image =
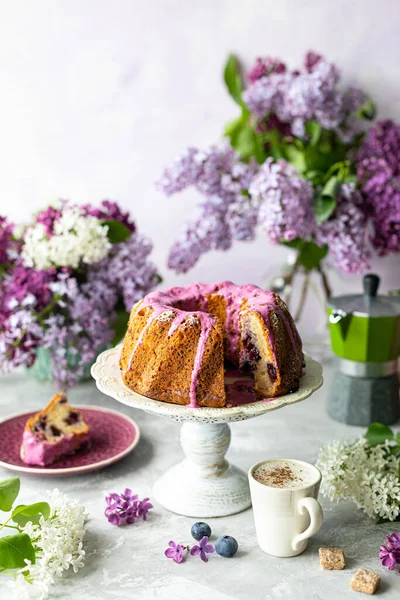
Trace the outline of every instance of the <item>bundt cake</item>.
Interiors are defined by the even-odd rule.
[[[131,389],[145,396],[163,401],[195,407],[223,407],[226,403],[224,383],[224,360],[228,360],[243,371],[250,372],[254,377],[255,391],[264,398],[275,397],[298,389],[303,366],[302,344],[294,322],[285,304],[277,294],[263,290],[251,284],[238,286],[229,281],[215,284],[192,284],[185,287],[172,287],[163,292],[156,291],[149,294],[133,306],[123,344],[120,360],[120,366],[124,383]]]
[[[90,439],[89,428],[79,410],[70,406],[64,393],[60,393],[55,395],[45,408],[28,419],[24,430],[20,454],[23,461],[27,464],[45,466],[53,463],[61,457],[72,453],[87,443]]]

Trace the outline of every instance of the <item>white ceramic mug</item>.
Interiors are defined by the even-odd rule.
[[[308,539],[320,529],[323,521],[323,512],[321,506],[317,500],[321,477],[320,471],[314,466],[308,463],[293,459],[272,459],[259,462],[251,467],[248,473],[256,532],[259,546],[264,552],[279,557],[291,557],[302,553],[307,547]],[[293,465],[293,471],[300,473],[304,472],[304,478],[299,477],[294,483],[288,482],[282,487],[267,485],[255,479],[254,472],[261,467],[265,467],[267,471],[269,463],[272,469],[278,463],[282,465]]]

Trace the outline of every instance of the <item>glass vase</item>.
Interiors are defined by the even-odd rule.
[[[295,321],[303,341],[305,351],[321,362],[325,362],[330,359],[332,355],[331,350],[327,314],[327,301],[332,294],[332,290],[338,278],[337,272],[331,267],[327,261],[322,261],[317,269],[308,270],[297,263],[297,251],[290,251],[285,262],[279,266],[273,267],[264,275],[262,282],[263,287],[277,293],[286,303]]]
[[[43,382],[53,382],[52,371],[52,359],[50,349],[39,346],[36,350],[36,359],[33,365],[27,371],[28,374],[32,376],[37,380]],[[90,370],[92,365],[90,364],[85,366],[83,374],[79,379],[79,381],[86,381],[91,379]],[[70,355],[68,358],[68,362],[71,367],[81,358],[76,355]]]

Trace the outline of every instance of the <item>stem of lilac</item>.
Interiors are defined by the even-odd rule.
[[[12,518],[12,516],[11,515],[4,524],[1,524],[0,522],[0,532],[4,527],[16,529],[19,531],[20,531],[20,528],[18,526],[8,525],[8,523]]]
[[[305,274],[304,280],[301,293],[299,305],[294,318],[294,321],[297,322],[299,321],[303,312],[307,295],[308,290],[310,282],[310,273],[308,270]]]
[[[332,291],[326,273],[322,267],[320,263],[317,268],[318,272],[320,273],[321,279],[326,301],[328,301],[332,295]]]
[[[299,259],[297,258],[292,268],[286,276],[285,279],[285,283],[287,287],[288,285],[288,291],[285,296],[285,303],[289,306],[290,306],[290,302],[292,289],[292,283],[295,276],[300,266]]]

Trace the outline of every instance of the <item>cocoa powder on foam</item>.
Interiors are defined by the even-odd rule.
[[[295,474],[289,464],[280,464],[276,465],[271,465],[271,468],[267,465],[261,465],[254,473],[254,478],[264,485],[280,488],[302,487],[306,481],[303,478]]]

